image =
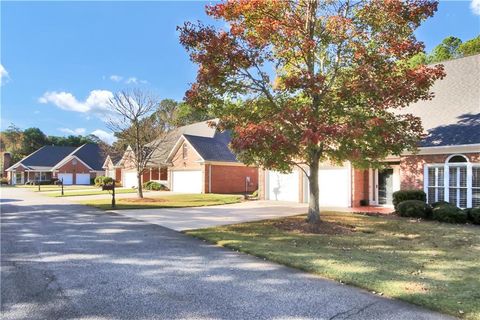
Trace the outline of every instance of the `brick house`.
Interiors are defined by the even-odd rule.
[[[238,161],[228,146],[230,139],[229,133],[222,133],[208,125],[208,120],[177,128],[171,132],[158,143],[148,168],[142,175],[142,183],[153,180],[162,183],[174,192],[191,193],[242,193],[255,191],[258,187],[258,169],[246,166]],[[133,151],[129,146],[120,160],[116,163],[107,157],[104,164],[105,174],[113,177],[114,172],[117,181],[122,181],[122,185],[126,187],[137,187],[136,169],[133,162],[134,156]]]
[[[420,143],[418,154],[405,153],[398,157],[389,157],[385,159],[383,169],[356,169],[347,162],[341,166],[334,166],[327,163],[321,164],[319,172],[320,206],[351,207],[359,206],[362,199],[373,205],[392,206],[392,192],[402,189],[423,189],[427,194],[428,203],[442,200],[453,203],[462,208],[480,206],[480,54],[443,62],[447,77],[436,82],[432,89],[436,96],[431,100],[418,102],[407,107],[402,113],[411,113],[421,118],[427,137]],[[308,202],[308,179],[300,169],[287,174],[271,171],[259,170],[259,194],[263,199],[303,202]]]
[[[14,185],[37,181],[51,181],[56,179],[63,180],[64,184],[69,185],[73,184],[86,185],[90,184],[92,178],[103,173],[102,165],[103,155],[99,146],[95,144],[85,144],[79,147],[59,146],[44,146],[13,165],[6,170],[8,174],[9,183]]]

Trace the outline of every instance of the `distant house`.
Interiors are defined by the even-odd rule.
[[[87,185],[91,183],[91,178],[95,178],[98,175],[102,175],[104,171],[102,167],[104,156],[99,146],[95,144],[85,144],[79,147],[59,146],[44,146],[13,165],[7,169],[9,182],[13,185],[36,181],[49,181],[57,179],[62,180],[65,185],[70,185],[74,184],[83,185]]]
[[[142,183],[153,180],[162,183],[174,192],[189,193],[242,193],[255,191],[258,187],[258,169],[254,167],[249,167],[238,161],[235,155],[229,150],[230,136],[228,132],[219,132],[205,121],[177,128],[169,133],[167,137],[163,138],[156,149],[148,169],[142,175]],[[115,179],[121,181],[124,187],[138,187],[137,174],[133,161],[134,154],[131,148],[127,148],[122,158],[116,163],[107,158],[104,165],[106,175],[112,176],[115,168]]]
[[[427,195],[427,201],[431,203],[442,200],[447,201],[463,208],[480,206],[480,54],[443,62],[447,76],[442,80],[437,80],[432,89],[435,95],[432,100],[416,102],[400,112],[420,117],[427,136],[420,144],[418,154],[405,153],[398,157],[389,157],[384,160],[384,169],[359,169],[346,162],[341,166],[323,163],[319,171],[320,206],[345,207],[358,206],[363,199],[373,205],[392,206],[392,192],[402,189],[423,189]],[[260,194],[264,199],[303,202],[309,202],[308,178],[299,169],[287,174],[262,169],[260,173]]]

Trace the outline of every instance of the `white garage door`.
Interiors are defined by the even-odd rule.
[[[90,183],[90,174],[76,174],[76,184],[79,185],[89,185]]]
[[[191,193],[202,193],[202,171],[172,171],[172,191],[176,192]]]
[[[348,207],[351,205],[350,192],[350,167],[327,167],[319,169],[319,180],[320,206],[341,207]]]
[[[63,179],[63,184],[66,185],[72,185],[73,183],[73,174],[69,173],[58,173],[58,178],[61,182]]]
[[[138,187],[138,183],[137,176],[136,172],[124,172],[122,176],[123,176],[123,180],[122,183],[123,187],[132,188],[136,188]]]
[[[294,171],[291,173],[286,174],[273,171],[267,171],[267,187],[268,191],[267,195],[269,200],[286,201],[290,201],[299,202],[299,175],[298,171]]]

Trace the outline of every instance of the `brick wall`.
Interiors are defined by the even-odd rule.
[[[58,169],[58,173],[72,173],[73,175],[73,184],[76,184],[76,174],[79,173],[86,173],[90,174],[90,178],[94,178],[96,177],[96,173],[91,173],[89,168],[85,166],[82,162],[76,159],[72,159],[60,167]],[[74,165],[72,160],[76,160],[76,164]]]
[[[205,170],[205,191],[208,192],[209,170],[211,170],[211,193],[245,193],[245,185],[246,177],[249,176],[251,180],[247,191],[250,193],[254,191],[258,188],[258,169],[253,167],[225,165],[206,165]]]
[[[424,164],[444,164],[446,160],[451,154],[441,154],[439,155],[415,155],[405,156],[401,157],[400,166],[400,175],[401,189],[423,189],[424,183],[423,179],[424,169]],[[462,154],[469,159],[470,162],[480,163],[480,153],[465,153],[467,154]]]
[[[192,147],[187,143],[187,153],[185,159],[183,156],[183,148],[184,142],[177,151],[172,158],[172,166],[169,168],[172,170],[181,169],[198,170],[202,170],[202,164],[199,163],[202,159]]]
[[[352,202],[351,204],[353,207],[360,206],[360,201],[363,199],[369,199],[369,189],[368,182],[369,184],[368,174],[369,170],[357,169],[352,169]]]
[[[115,168],[115,180],[116,182],[121,183],[122,181],[122,169],[120,168]]]

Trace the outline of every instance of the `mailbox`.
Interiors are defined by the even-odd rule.
[[[114,185],[113,184],[109,184],[107,185],[103,185],[102,188],[103,191],[109,190],[110,191],[114,189]]]

